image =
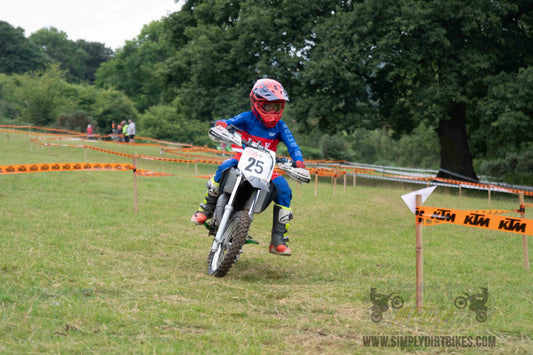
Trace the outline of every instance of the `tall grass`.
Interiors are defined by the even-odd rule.
[[[171,173],[170,177],[138,177],[138,214],[133,211],[133,178],[131,172],[57,172],[0,176],[0,353],[157,353],[391,353],[401,348],[365,347],[362,340],[365,335],[400,336],[495,336],[496,347],[480,348],[407,346],[405,351],[457,353],[533,353],[533,276],[524,270],[521,239],[518,235],[445,225],[424,228],[424,309],[452,312],[447,322],[434,322],[437,316],[409,313],[415,304],[415,241],[414,218],[401,199],[402,194],[420,188],[415,185],[386,184],[358,178],[357,187],[337,185],[334,195],[330,179],[320,180],[316,197],[313,184],[296,186],[292,181],[294,218],[289,233],[293,257],[276,257],[267,252],[272,215],[271,208],[254,219],[251,234],[261,245],[246,245],[244,254],[224,279],[207,277],[207,257],[210,241],[205,230],[188,222],[205,192],[205,180],[194,176],[212,173],[216,167],[139,160],[139,168]],[[0,133],[0,165],[23,163],[76,162],[130,162],[128,158],[77,148],[38,146],[23,135]],[[476,192],[458,193],[438,187],[425,205],[463,209],[518,208],[518,197],[493,193],[490,207],[486,195]],[[489,320],[478,323],[472,311],[455,309],[453,299],[464,292],[477,293],[481,287],[489,288]],[[406,302],[402,311],[388,310],[380,323],[371,322],[369,291],[373,287],[383,293],[398,292]],[[92,144],[132,154],[160,155],[155,147]]]

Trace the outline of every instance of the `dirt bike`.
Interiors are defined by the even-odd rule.
[[[459,309],[464,309],[470,301],[469,309],[476,313],[476,320],[481,323],[487,321],[487,312],[489,309],[485,304],[486,298],[481,295],[474,294],[470,295],[467,293],[462,293],[466,296],[460,296],[456,297],[454,301],[454,305]]]
[[[210,222],[205,224],[209,230],[209,234],[214,236],[208,258],[208,274],[217,277],[223,277],[238,260],[246,243],[256,243],[248,234],[253,219],[253,215],[264,211],[272,201],[275,193],[275,186],[270,182],[276,165],[290,177],[300,183],[310,183],[310,175],[308,170],[294,167],[289,160],[276,158],[276,154],[258,142],[251,140],[244,141],[241,137],[241,131],[236,127],[230,125],[227,129],[220,126],[212,127],[209,132],[209,138],[217,142],[235,145],[244,148],[237,166],[227,169],[222,175],[219,194],[214,212]]]
[[[399,295],[394,292],[388,295],[376,294],[375,300],[372,300],[373,306],[370,308],[372,312],[371,315],[371,320],[375,322],[380,322],[382,318],[382,314],[389,309],[389,302],[390,300],[391,307],[395,309],[399,309],[403,307],[404,303],[403,298]]]

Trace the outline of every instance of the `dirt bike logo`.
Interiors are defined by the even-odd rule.
[[[456,297],[454,301],[454,305],[459,309],[464,309],[467,305],[469,301],[470,303],[469,309],[476,313],[476,320],[481,323],[487,321],[487,312],[489,309],[486,305],[488,298],[488,289],[483,287],[481,293],[471,295],[464,293],[465,296],[460,296]]]
[[[390,302],[390,306],[394,309],[399,309],[403,307],[404,303],[403,298],[394,292],[388,295],[382,294],[376,292],[376,288],[370,288],[370,299],[373,304],[370,310],[372,311],[371,316],[371,320],[376,323],[380,322],[382,318],[382,314],[389,309],[389,300]]]

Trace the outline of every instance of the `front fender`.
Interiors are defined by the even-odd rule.
[[[271,190],[270,189],[270,185],[267,181],[266,183],[265,181],[253,176],[249,176],[247,179],[247,180],[252,187],[255,188],[267,191]]]

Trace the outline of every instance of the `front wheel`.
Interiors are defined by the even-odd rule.
[[[235,212],[230,218],[227,227],[222,236],[222,240],[218,247],[214,252],[210,252],[208,262],[208,274],[217,277],[222,277],[226,275],[235,261],[239,253],[247,238],[251,221],[246,210]]]
[[[467,300],[466,298],[462,296],[458,296],[455,300],[454,302],[455,306],[459,309],[461,309],[465,308],[467,304]]]

